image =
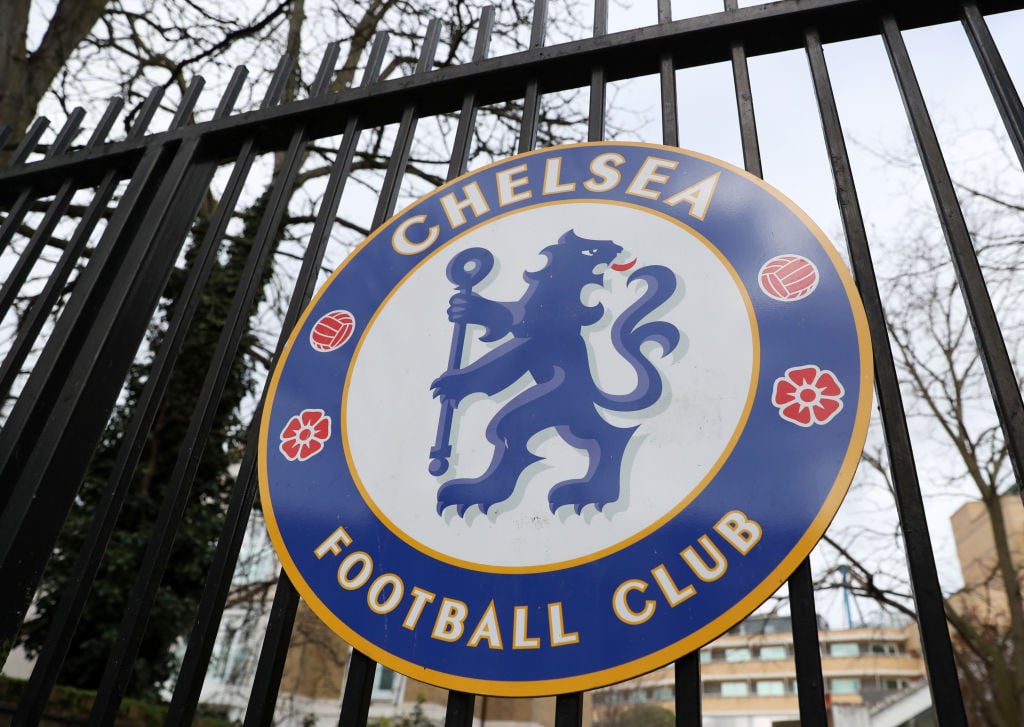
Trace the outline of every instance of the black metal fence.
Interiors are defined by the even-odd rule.
[[[0,250],[10,245],[29,212],[41,214],[0,292],[0,317],[8,312],[35,264],[80,189],[90,194],[45,285],[35,291],[0,368],[0,397],[14,396],[0,442],[0,559],[2,571],[1,639],[8,645],[16,637],[80,483],[215,173],[228,168],[230,176],[201,241],[126,433],[114,471],[17,713],[17,725],[38,722],[63,663],[155,413],[223,237],[257,155],[276,151],[280,168],[187,433],[101,684],[90,724],[111,724],[128,681],[223,387],[308,143],[331,136],[340,139],[282,330],[288,332],[311,295],[361,132],[380,125],[399,124],[373,220],[375,227],[393,213],[419,118],[457,113],[449,179],[465,171],[476,110],[487,104],[523,101],[519,151],[535,147],[540,93],[589,88],[589,139],[603,138],[606,86],[613,81],[654,74],[660,78],[663,142],[678,145],[675,70],[721,62],[731,63],[746,168],[762,174],[748,68],[749,56],[798,49],[806,52],[855,276],[869,317],[879,401],[936,713],[942,725],[966,724],[924,510],[879,292],[822,44],[863,37],[881,37],[899,87],[985,365],[990,388],[1018,481],[1024,472],[1024,405],[985,282],[901,31],[957,20],[970,40],[1019,160],[1024,163],[1024,110],[982,15],[1024,7],[1018,0],[905,2],[865,0],[792,0],[741,9],[731,0],[721,13],[672,22],[668,0],[660,0],[658,25],[607,35],[607,0],[597,0],[591,39],[544,47],[545,1],[538,0],[529,50],[487,59],[492,13],[481,17],[473,63],[430,71],[441,28],[433,21],[426,32],[416,74],[394,80],[377,80],[388,38],[375,39],[360,86],[328,94],[339,48],[328,49],[308,99],[277,105],[291,65],[282,61],[259,111],[232,113],[245,73],[235,73],[211,121],[187,123],[203,85],[198,78],[184,94],[168,131],[147,129],[161,99],[155,93],[136,116],[125,141],[105,143],[122,106],[114,100],[84,146],[71,148],[83,116],[73,112],[39,160],[26,162],[37,150],[47,122],[39,120],[18,143],[0,177],[0,202],[7,211],[0,229]],[[255,446],[245,453],[170,706],[168,723],[185,724],[193,719],[256,489]],[[827,724],[810,566],[806,561],[789,582],[802,725]],[[280,578],[246,715],[246,725],[271,724],[298,599],[295,590]],[[365,725],[376,664],[357,653],[351,659],[340,712],[341,725]],[[694,653],[676,663],[677,725],[701,723],[700,661]],[[471,725],[475,696],[451,693],[446,725]],[[555,722],[560,726],[581,724],[582,694],[560,695]],[[78,265],[81,271],[66,299],[64,286]]]

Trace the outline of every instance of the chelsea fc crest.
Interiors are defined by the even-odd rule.
[[[417,201],[371,234],[321,289],[295,329],[271,381],[262,421],[260,479],[264,515],[278,554],[302,597],[334,631],[375,660],[417,679],[464,691],[509,696],[543,695],[593,688],[647,672],[705,644],[746,616],[782,584],[825,532],[853,477],[868,426],[872,376],[866,321],[853,284],[834,248],[803,212],[769,185],[726,163],[679,149],[644,144],[598,143],[544,149],[508,159],[463,176]]]

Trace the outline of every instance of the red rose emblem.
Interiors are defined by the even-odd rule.
[[[843,387],[831,371],[819,369],[815,364],[789,368],[784,376],[775,380],[772,402],[779,410],[780,416],[788,421],[803,427],[809,427],[815,424],[825,424],[832,420],[842,408],[842,398],[845,392]]]
[[[310,458],[322,450],[325,442],[329,439],[331,431],[331,421],[322,409],[306,409],[299,414],[291,418],[280,434],[280,451],[290,461],[304,461]]]

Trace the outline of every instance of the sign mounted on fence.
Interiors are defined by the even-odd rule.
[[[262,423],[260,472],[263,509],[278,555],[303,598],[333,630],[369,656],[410,677],[469,692],[524,697],[588,689],[644,673],[701,646],[734,625],[778,588],[813,548],[835,513],[857,466],[869,419],[872,377],[866,321],[851,280],[834,248],[802,211],[765,183],[730,165],[689,151],[644,144],[598,143],[552,148],[521,155],[463,176],[421,199],[376,230],[322,288],[298,325],[272,378]]]

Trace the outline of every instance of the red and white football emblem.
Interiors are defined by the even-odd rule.
[[[787,302],[802,299],[814,291],[819,281],[818,270],[810,260],[795,254],[775,256],[764,264],[759,273],[759,284],[762,291],[773,299]]]
[[[324,315],[319,319],[310,332],[310,344],[316,350],[322,352],[328,352],[336,350],[348,341],[355,329],[355,320],[351,313],[345,310],[335,310]]]

